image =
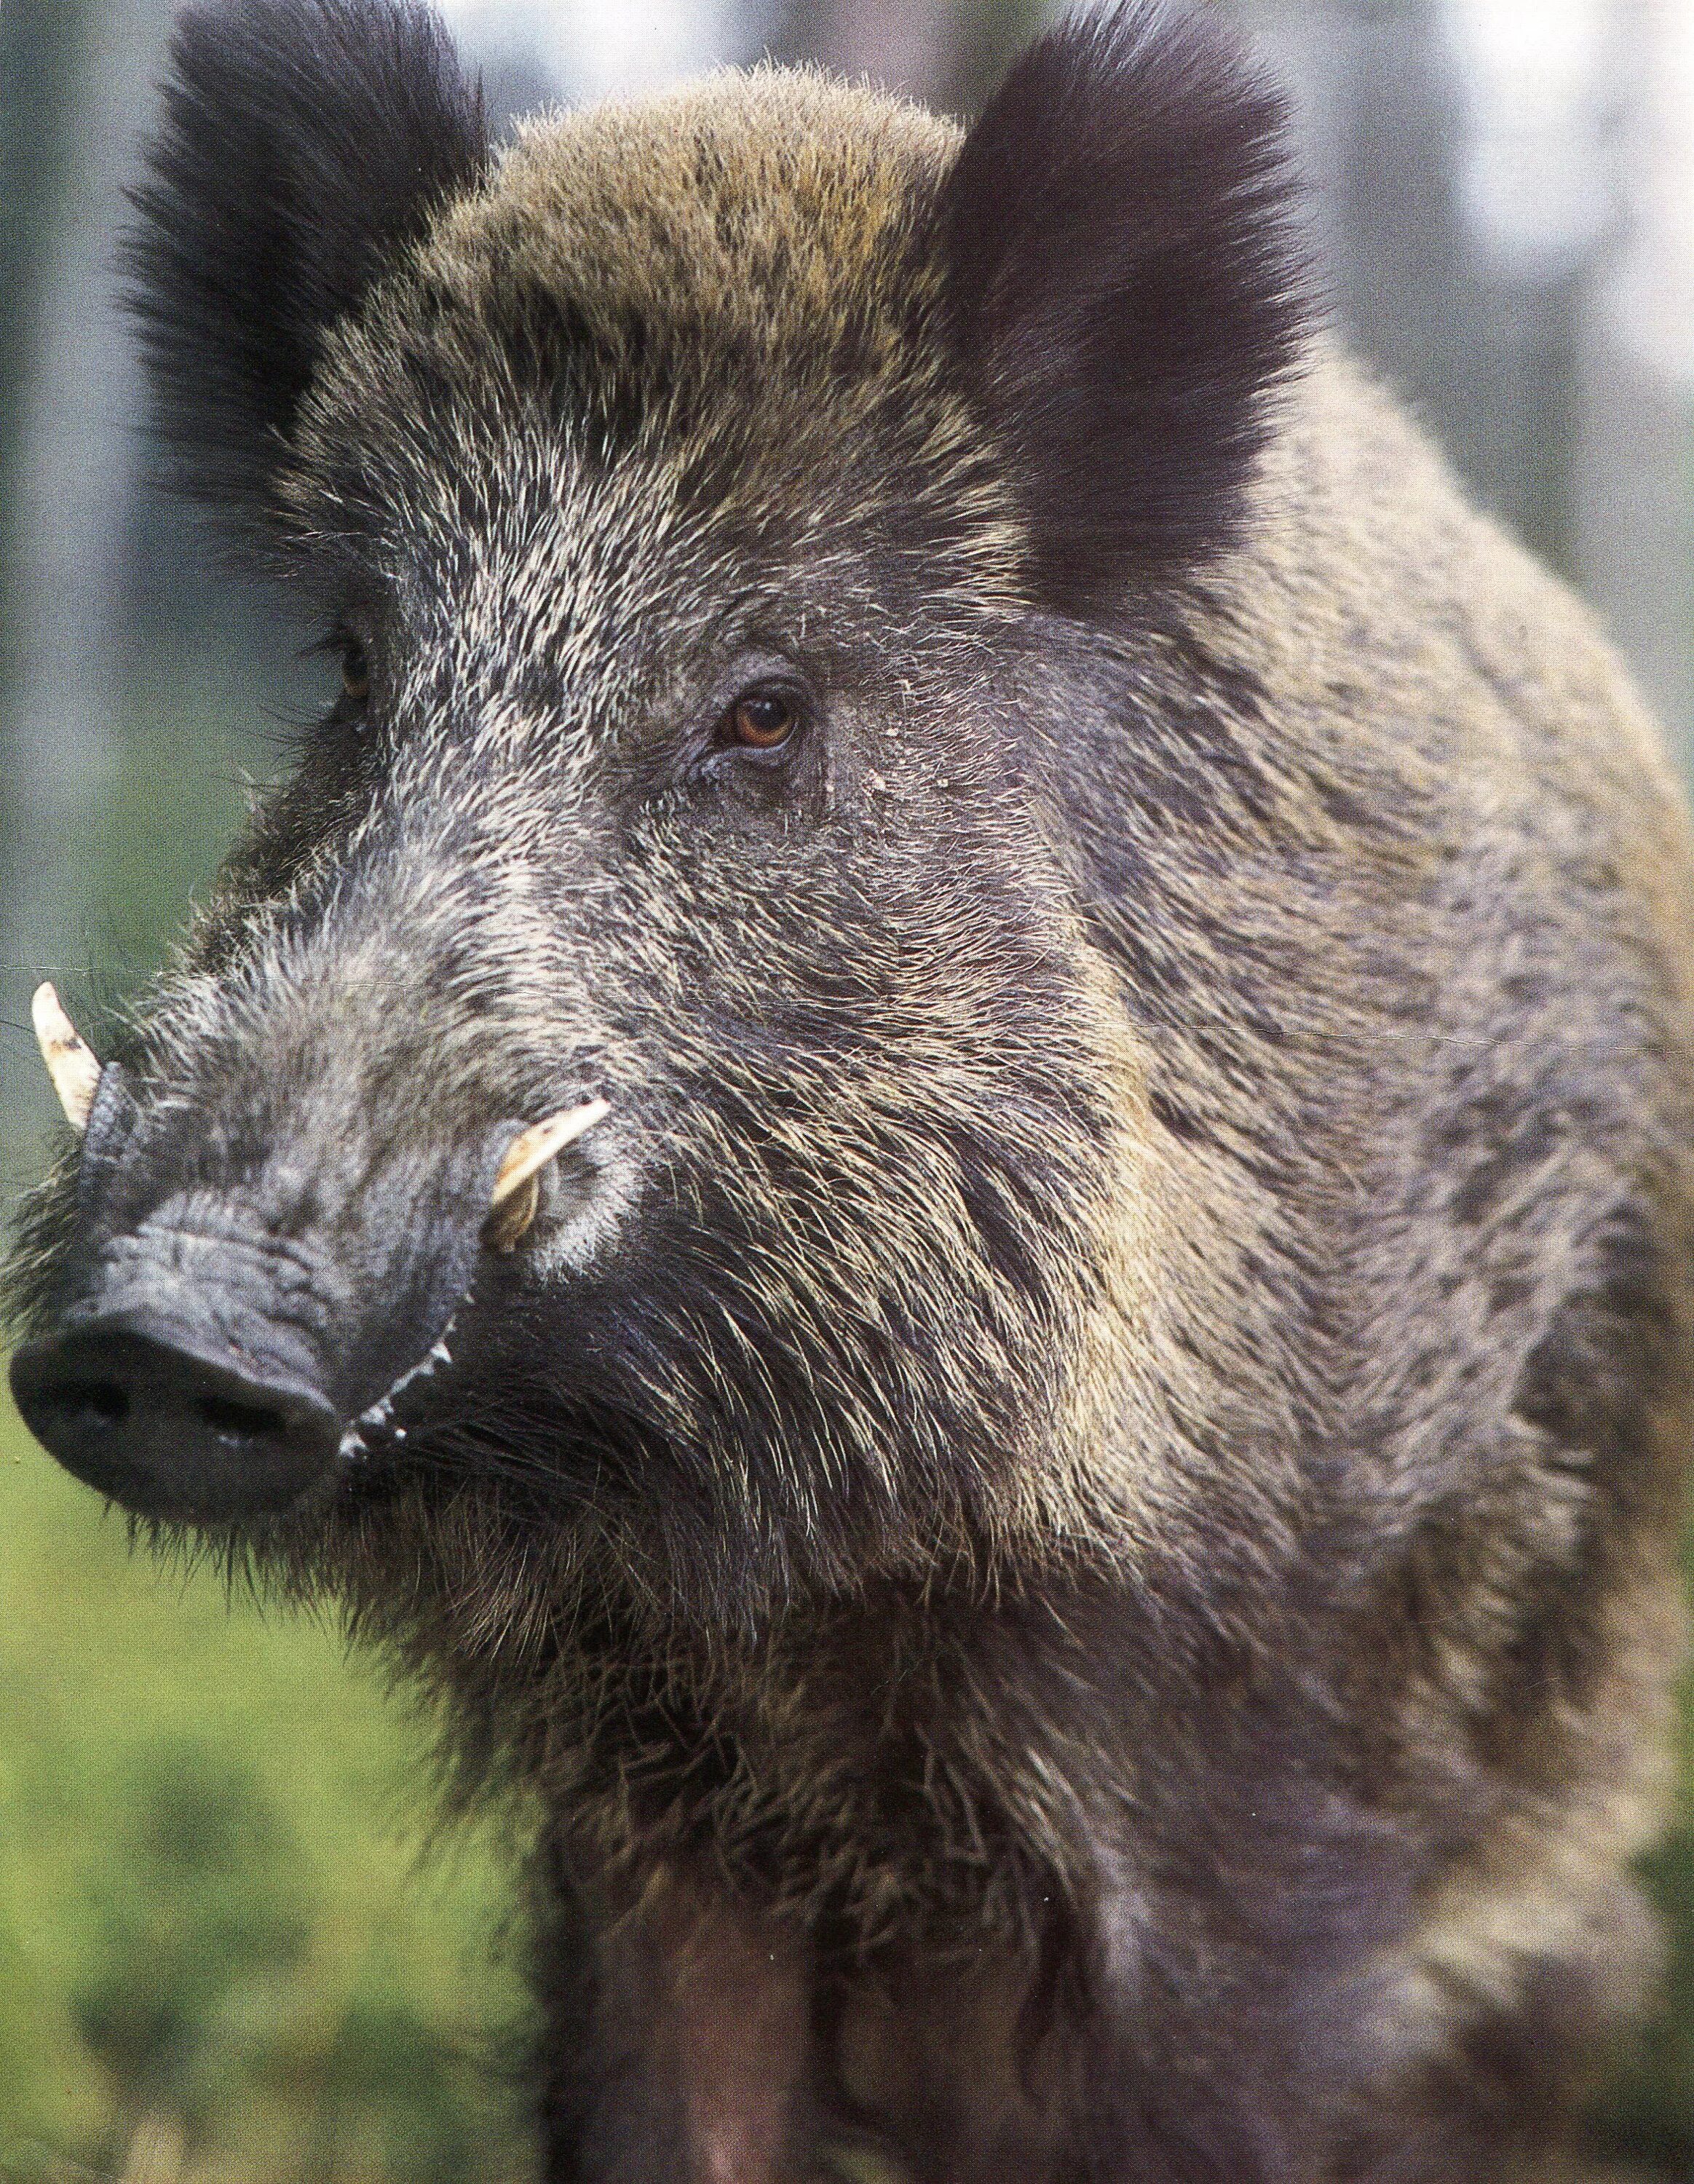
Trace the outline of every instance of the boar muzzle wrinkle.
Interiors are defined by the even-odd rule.
[[[610,1111],[608,1101],[597,1097],[522,1130],[510,1147],[493,1184],[486,1231],[487,1240],[494,1250],[510,1253],[533,1222],[538,1206],[540,1173],[557,1155],[581,1137]]]
[[[34,992],[31,1006],[32,1023],[51,1080],[68,1121],[80,1136],[85,1130],[102,1074],[99,1061],[77,1032],[51,983],[44,981]]]

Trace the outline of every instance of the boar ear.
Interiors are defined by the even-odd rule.
[[[405,0],[198,0],[179,16],[147,179],[132,193],[139,220],[124,255],[176,483],[249,527],[263,526],[268,489],[327,326],[355,305],[375,276],[421,229],[441,198],[476,179],[488,159],[479,89],[467,86],[445,32],[432,13]]]
[[[1096,15],[1073,15],[1025,52],[967,136],[942,190],[939,239],[950,333],[979,412],[1006,457],[1031,529],[1037,587],[1052,604],[1079,610],[1180,573],[1223,550],[1237,528],[1248,478],[1268,428],[1265,393],[1296,356],[1303,327],[1302,278],[1283,140],[1284,104],[1210,12],[1157,0],[1133,0]]]

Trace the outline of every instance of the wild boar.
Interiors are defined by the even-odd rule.
[[[131,262],[179,474],[302,599],[341,656],[344,688],[231,860],[180,961],[95,1061],[46,995],[41,1018],[75,1123],[14,1255],[17,1401],[48,1449],[144,1518],[209,1532],[286,1590],[328,1595],[437,1696],[468,1775],[535,1801],[543,2110],[553,2184],[1460,2184],[1563,2174],[1584,2069],[1651,1964],[1651,1933],[1624,1869],[1659,1820],[1680,1618],[1673,1549],[1690,1434],[1690,846],[1652,728],[1587,615],[1486,519],[1310,309],[1279,99],[1211,10],[1136,0],[1044,36],[968,131],[870,91],[772,68],[538,121],[497,156],[441,28],[407,0],[223,0],[184,11]]]

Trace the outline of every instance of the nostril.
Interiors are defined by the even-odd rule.
[[[60,1417],[67,1425],[92,1429],[111,1428],[124,1424],[130,1416],[131,1401],[127,1390],[111,1380],[76,1380],[43,1390],[41,1398],[43,1406]]]
[[[253,1441],[286,1433],[287,1422],[282,1413],[275,1408],[249,1404],[215,1395],[205,1395],[195,1405],[201,1420],[220,1435],[229,1440]]]

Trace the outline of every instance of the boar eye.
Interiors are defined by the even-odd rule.
[[[363,646],[355,640],[343,641],[342,648],[342,671],[343,689],[348,698],[361,703],[368,697],[371,685],[369,665]]]
[[[775,750],[789,743],[800,725],[800,710],[794,699],[783,690],[765,687],[744,692],[728,710],[720,727],[721,739],[727,744],[758,750]]]

